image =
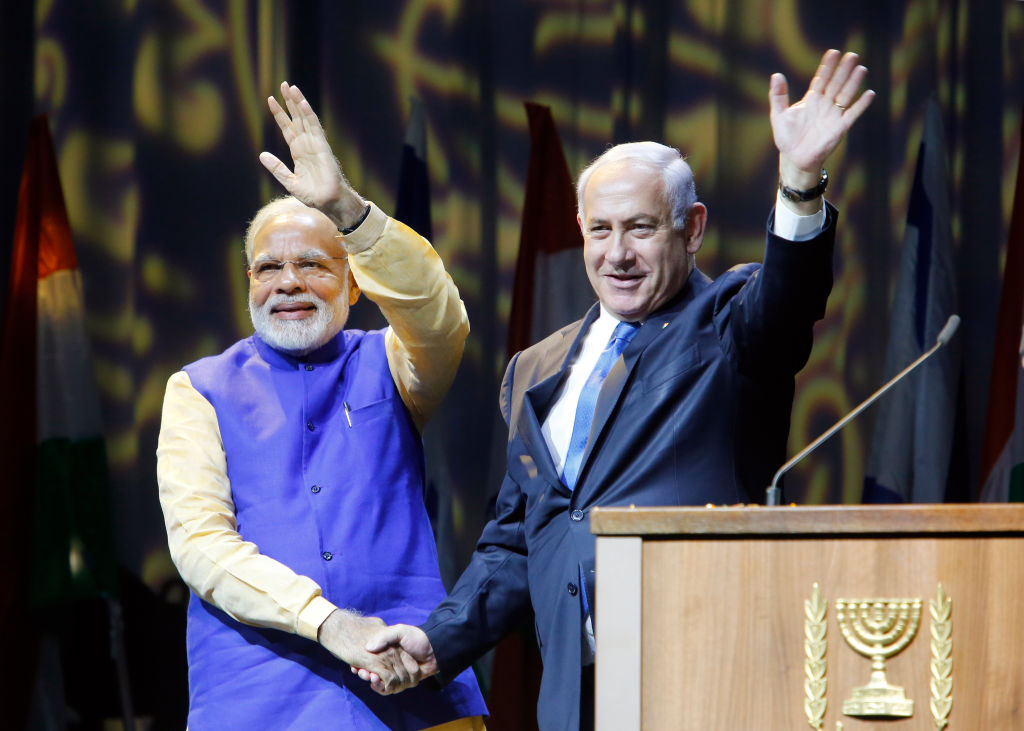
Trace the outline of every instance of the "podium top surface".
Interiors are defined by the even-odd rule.
[[[979,534],[1024,534],[1024,504],[992,504],[796,506],[768,507],[754,505],[742,506],[670,507],[596,507],[590,512],[591,533],[608,536],[690,536],[803,535]]]

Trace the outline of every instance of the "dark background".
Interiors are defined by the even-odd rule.
[[[409,97],[419,97],[426,112],[434,242],[466,301],[472,329],[460,373],[443,411],[428,428],[433,474],[443,474],[443,564],[449,576],[465,564],[495,489],[496,391],[505,362],[505,340],[529,147],[523,100],[550,105],[573,174],[610,143],[652,137],[686,152],[710,212],[709,233],[697,264],[712,277],[738,262],[760,259],[764,221],[774,197],[777,162],[767,118],[767,79],[774,70],[787,74],[794,98],[802,94],[824,48],[858,50],[878,98],[831,161],[830,199],[841,209],[835,287],[809,363],[799,378],[789,450],[793,453],[880,385],[904,221],[927,99],[936,97],[944,115],[963,338],[967,430],[962,495],[973,495],[985,415],[992,344],[1017,160],[1024,87],[1024,2],[725,0],[565,0],[490,2],[485,0],[215,1],[50,1],[5,3],[0,11],[0,64],[5,82],[0,174],[0,286],[6,286],[18,185],[29,119],[48,113],[85,288],[87,312],[112,478],[113,508],[130,634],[142,606],[177,621],[173,599],[182,595],[166,550],[155,485],[155,448],[164,383],[172,372],[249,334],[241,234],[250,215],[278,189],[256,160],[263,148],[285,155],[264,103],[283,78],[299,85],[318,110],[348,177],[363,194],[393,212]],[[871,411],[792,473],[786,497],[811,503],[859,501],[873,419]],[[149,684],[163,682],[166,711],[143,701],[140,711],[170,719],[184,675],[183,656],[164,667],[132,648],[140,699]],[[358,327],[379,327],[380,316],[364,302],[352,315]]]

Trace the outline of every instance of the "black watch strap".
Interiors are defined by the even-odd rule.
[[[356,222],[350,227],[341,230],[340,233],[344,235],[350,234],[364,222],[370,212],[370,208],[369,204],[367,204],[362,214]]]
[[[821,196],[827,188],[829,179],[827,171],[823,168],[821,171],[821,178],[817,185],[813,188],[808,190],[798,190],[784,185],[780,179],[779,184],[779,189],[783,197],[787,200],[794,202],[805,202],[813,200]]]

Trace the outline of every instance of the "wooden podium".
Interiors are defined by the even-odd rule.
[[[590,525],[596,536],[596,728],[600,731],[691,729],[699,731],[774,731],[795,729],[1005,731],[1024,728],[1024,504],[972,505],[656,508],[594,508]],[[883,660],[886,704],[877,699],[882,691],[868,689],[874,660],[855,649],[844,636],[843,625],[854,641]],[[908,717],[846,715],[843,711],[906,712],[910,706],[892,702],[892,686],[902,686],[913,713]],[[921,600],[916,634],[911,635],[913,603]],[[898,655],[880,657],[910,639]]]

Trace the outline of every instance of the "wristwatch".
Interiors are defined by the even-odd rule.
[[[370,211],[370,206],[367,204],[362,214],[352,226],[340,230],[341,235],[347,235],[353,233],[366,219]]]
[[[827,171],[823,168],[821,171],[821,177],[818,183],[814,188],[807,190],[799,190],[785,186],[781,180],[779,182],[779,189],[783,198],[792,202],[805,202],[813,200],[821,196],[827,188],[829,179]]]

